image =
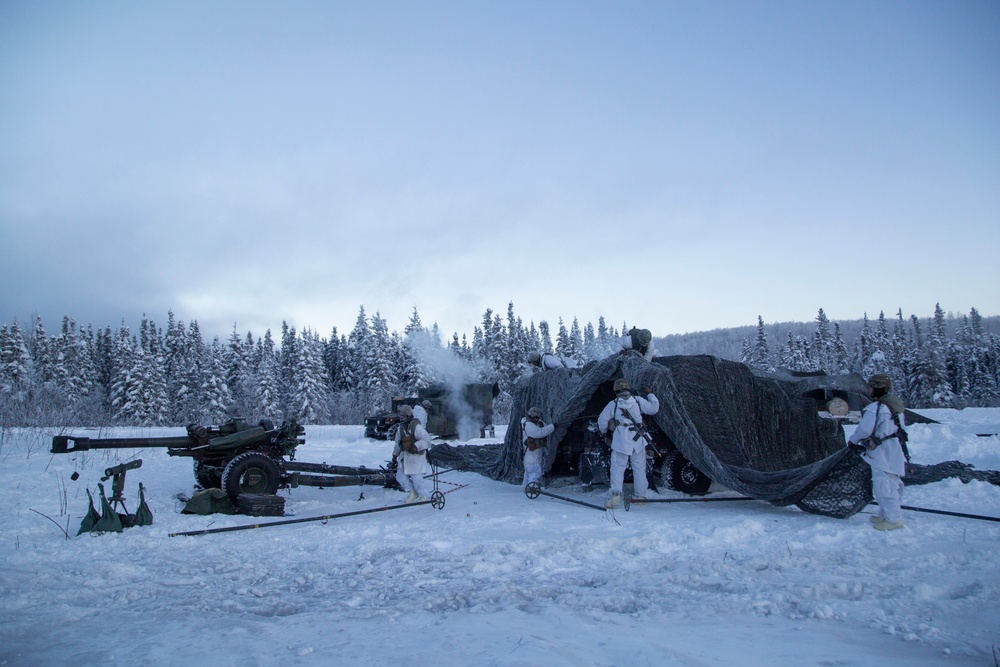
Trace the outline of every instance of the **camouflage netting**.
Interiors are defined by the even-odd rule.
[[[1000,471],[985,471],[975,470],[973,466],[957,461],[949,461],[931,465],[907,464],[907,474],[904,480],[907,486],[935,483],[947,478],[959,478],[964,484],[973,480],[984,481],[994,485],[1000,486]]]
[[[792,397],[793,392],[776,380],[757,376],[745,365],[708,356],[660,357],[649,363],[636,353],[612,356],[579,369],[556,369],[534,374],[516,388],[506,440],[490,465],[481,459],[462,464],[466,448],[449,448],[449,458],[439,457],[442,463],[477,471],[499,480],[520,483],[522,474],[521,419],[532,405],[541,408],[544,421],[557,424],[547,446],[543,469],[550,470],[559,446],[601,385],[616,377],[625,377],[634,388],[650,387],[660,400],[660,411],[651,419],[687,459],[714,481],[734,491],[778,505],[795,504],[806,511],[844,518],[858,511],[870,501],[870,471],[861,459],[846,449],[842,430],[835,421],[819,419],[813,400]]]
[[[687,459],[713,481],[736,492],[780,506],[794,505],[807,512],[840,518],[850,517],[871,502],[871,470],[861,457],[847,449],[842,428],[837,421],[818,417],[816,400],[802,397],[801,380],[755,373],[746,365],[709,356],[676,356],[655,358],[651,364],[634,352],[594,362],[581,369],[555,369],[536,373],[520,383],[515,392],[506,438],[502,446],[435,446],[431,459],[438,465],[474,471],[501,481],[520,483],[523,475],[521,419],[533,405],[542,409],[544,422],[557,424],[545,449],[544,469],[549,472],[564,439],[584,415],[596,392],[616,377],[625,377],[633,388],[650,387],[660,401],[659,413],[649,418]],[[907,483],[922,483],[921,478],[939,475],[976,477],[966,467],[925,470],[913,465]]]

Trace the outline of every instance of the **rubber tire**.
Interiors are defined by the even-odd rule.
[[[222,489],[235,504],[240,493],[275,495],[279,487],[281,475],[278,466],[274,460],[260,452],[245,452],[232,459],[226,466],[222,475]]]
[[[196,481],[203,489],[216,488],[221,488],[222,480],[222,473],[216,466],[209,466],[198,461],[194,461],[193,466],[194,476]]]
[[[670,462],[671,486],[676,490],[689,495],[706,495],[711,485],[711,479],[699,470],[684,457],[677,452]]]

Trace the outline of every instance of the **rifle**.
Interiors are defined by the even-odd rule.
[[[641,421],[638,424],[625,409],[620,406],[618,406],[622,416],[626,419],[628,424],[632,427],[635,432],[633,437],[633,441],[638,441],[640,437],[645,441],[647,445],[652,447],[655,454],[660,455],[659,451],[656,447],[652,438]]]

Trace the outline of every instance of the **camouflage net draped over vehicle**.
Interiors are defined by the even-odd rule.
[[[532,405],[542,408],[544,422],[556,422],[556,427],[546,446],[543,469],[550,470],[560,443],[600,385],[615,377],[625,377],[634,389],[649,387],[660,401],[660,411],[651,418],[683,456],[714,481],[734,491],[781,506],[795,504],[804,511],[842,518],[852,515],[870,502],[870,469],[860,458],[847,449],[842,429],[836,421],[819,418],[814,401],[796,397],[794,391],[777,380],[755,375],[746,365],[705,355],[661,357],[648,362],[635,353],[612,356],[579,369],[556,369],[537,373],[520,385],[515,393],[510,423],[500,455],[484,472],[494,479],[517,483],[521,480],[521,419]]]

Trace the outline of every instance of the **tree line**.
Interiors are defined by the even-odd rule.
[[[17,321],[0,326],[0,426],[73,426],[218,424],[236,415],[251,421],[295,419],[308,424],[361,424],[367,415],[390,408],[391,397],[415,395],[417,389],[435,384],[498,383],[501,392],[496,402],[497,423],[503,423],[515,382],[529,370],[528,355],[532,350],[553,352],[580,364],[609,355],[617,342],[620,332],[600,321],[581,327],[575,318],[567,328],[560,317],[554,337],[547,321],[525,325],[510,302],[505,319],[488,308],[469,341],[465,335],[443,342],[437,326],[423,327],[416,307],[402,333],[390,330],[378,312],[369,317],[362,305],[352,331],[341,335],[335,326],[327,338],[308,327],[298,331],[284,323],[277,341],[269,329],[261,336],[234,330],[225,342],[218,337],[206,342],[195,319],[186,325],[169,313],[165,330],[144,316],[137,333],[123,323],[117,330],[78,326],[72,318],[64,316],[59,334],[49,335],[38,316],[26,331]]]
[[[802,372],[855,373],[867,378],[876,373],[886,373],[892,378],[894,390],[909,407],[924,408],[1000,407],[1000,336],[986,331],[983,318],[975,308],[951,328],[942,307],[938,303],[930,320],[922,321],[914,314],[905,319],[900,308],[891,322],[882,311],[874,322],[865,313],[859,332],[853,341],[846,340],[839,323],[830,321],[820,307],[812,335],[801,335],[788,331],[785,340],[769,341],[763,320],[759,315],[756,336],[744,338],[739,360],[758,369],[772,371],[779,368]]]
[[[526,358],[532,350],[551,352],[582,365],[615,352],[620,332],[600,318],[597,325],[558,321],[554,337],[547,321],[525,325],[510,302],[505,319],[489,308],[469,339],[456,333],[445,343],[436,325],[424,327],[416,308],[402,332],[392,331],[378,312],[369,317],[362,305],[352,331],[341,335],[335,326],[326,338],[307,326],[300,331],[284,323],[277,341],[269,329],[261,336],[235,329],[225,342],[218,337],[206,342],[195,319],[186,324],[169,313],[165,330],[144,316],[137,333],[128,327],[93,329],[64,316],[59,333],[50,336],[38,316],[26,330],[16,321],[0,326],[0,426],[73,426],[218,424],[236,415],[252,421],[293,419],[312,424],[361,424],[367,415],[389,408],[392,396],[407,396],[430,384],[497,383],[501,391],[495,402],[495,422],[506,423],[515,384],[530,368]],[[939,304],[932,318],[923,321],[914,316],[904,320],[901,310],[890,324],[882,312],[874,323],[865,316],[858,334],[849,337],[820,309],[811,335],[788,332],[786,340],[770,341],[762,317],[758,317],[757,335],[744,337],[739,360],[762,370],[853,372],[867,377],[876,372],[888,373],[905,401],[913,407],[1000,406],[1000,336],[985,331],[981,315],[973,308],[951,335]],[[702,353],[710,353],[718,332],[706,332]],[[661,351],[670,346],[657,339]]]

